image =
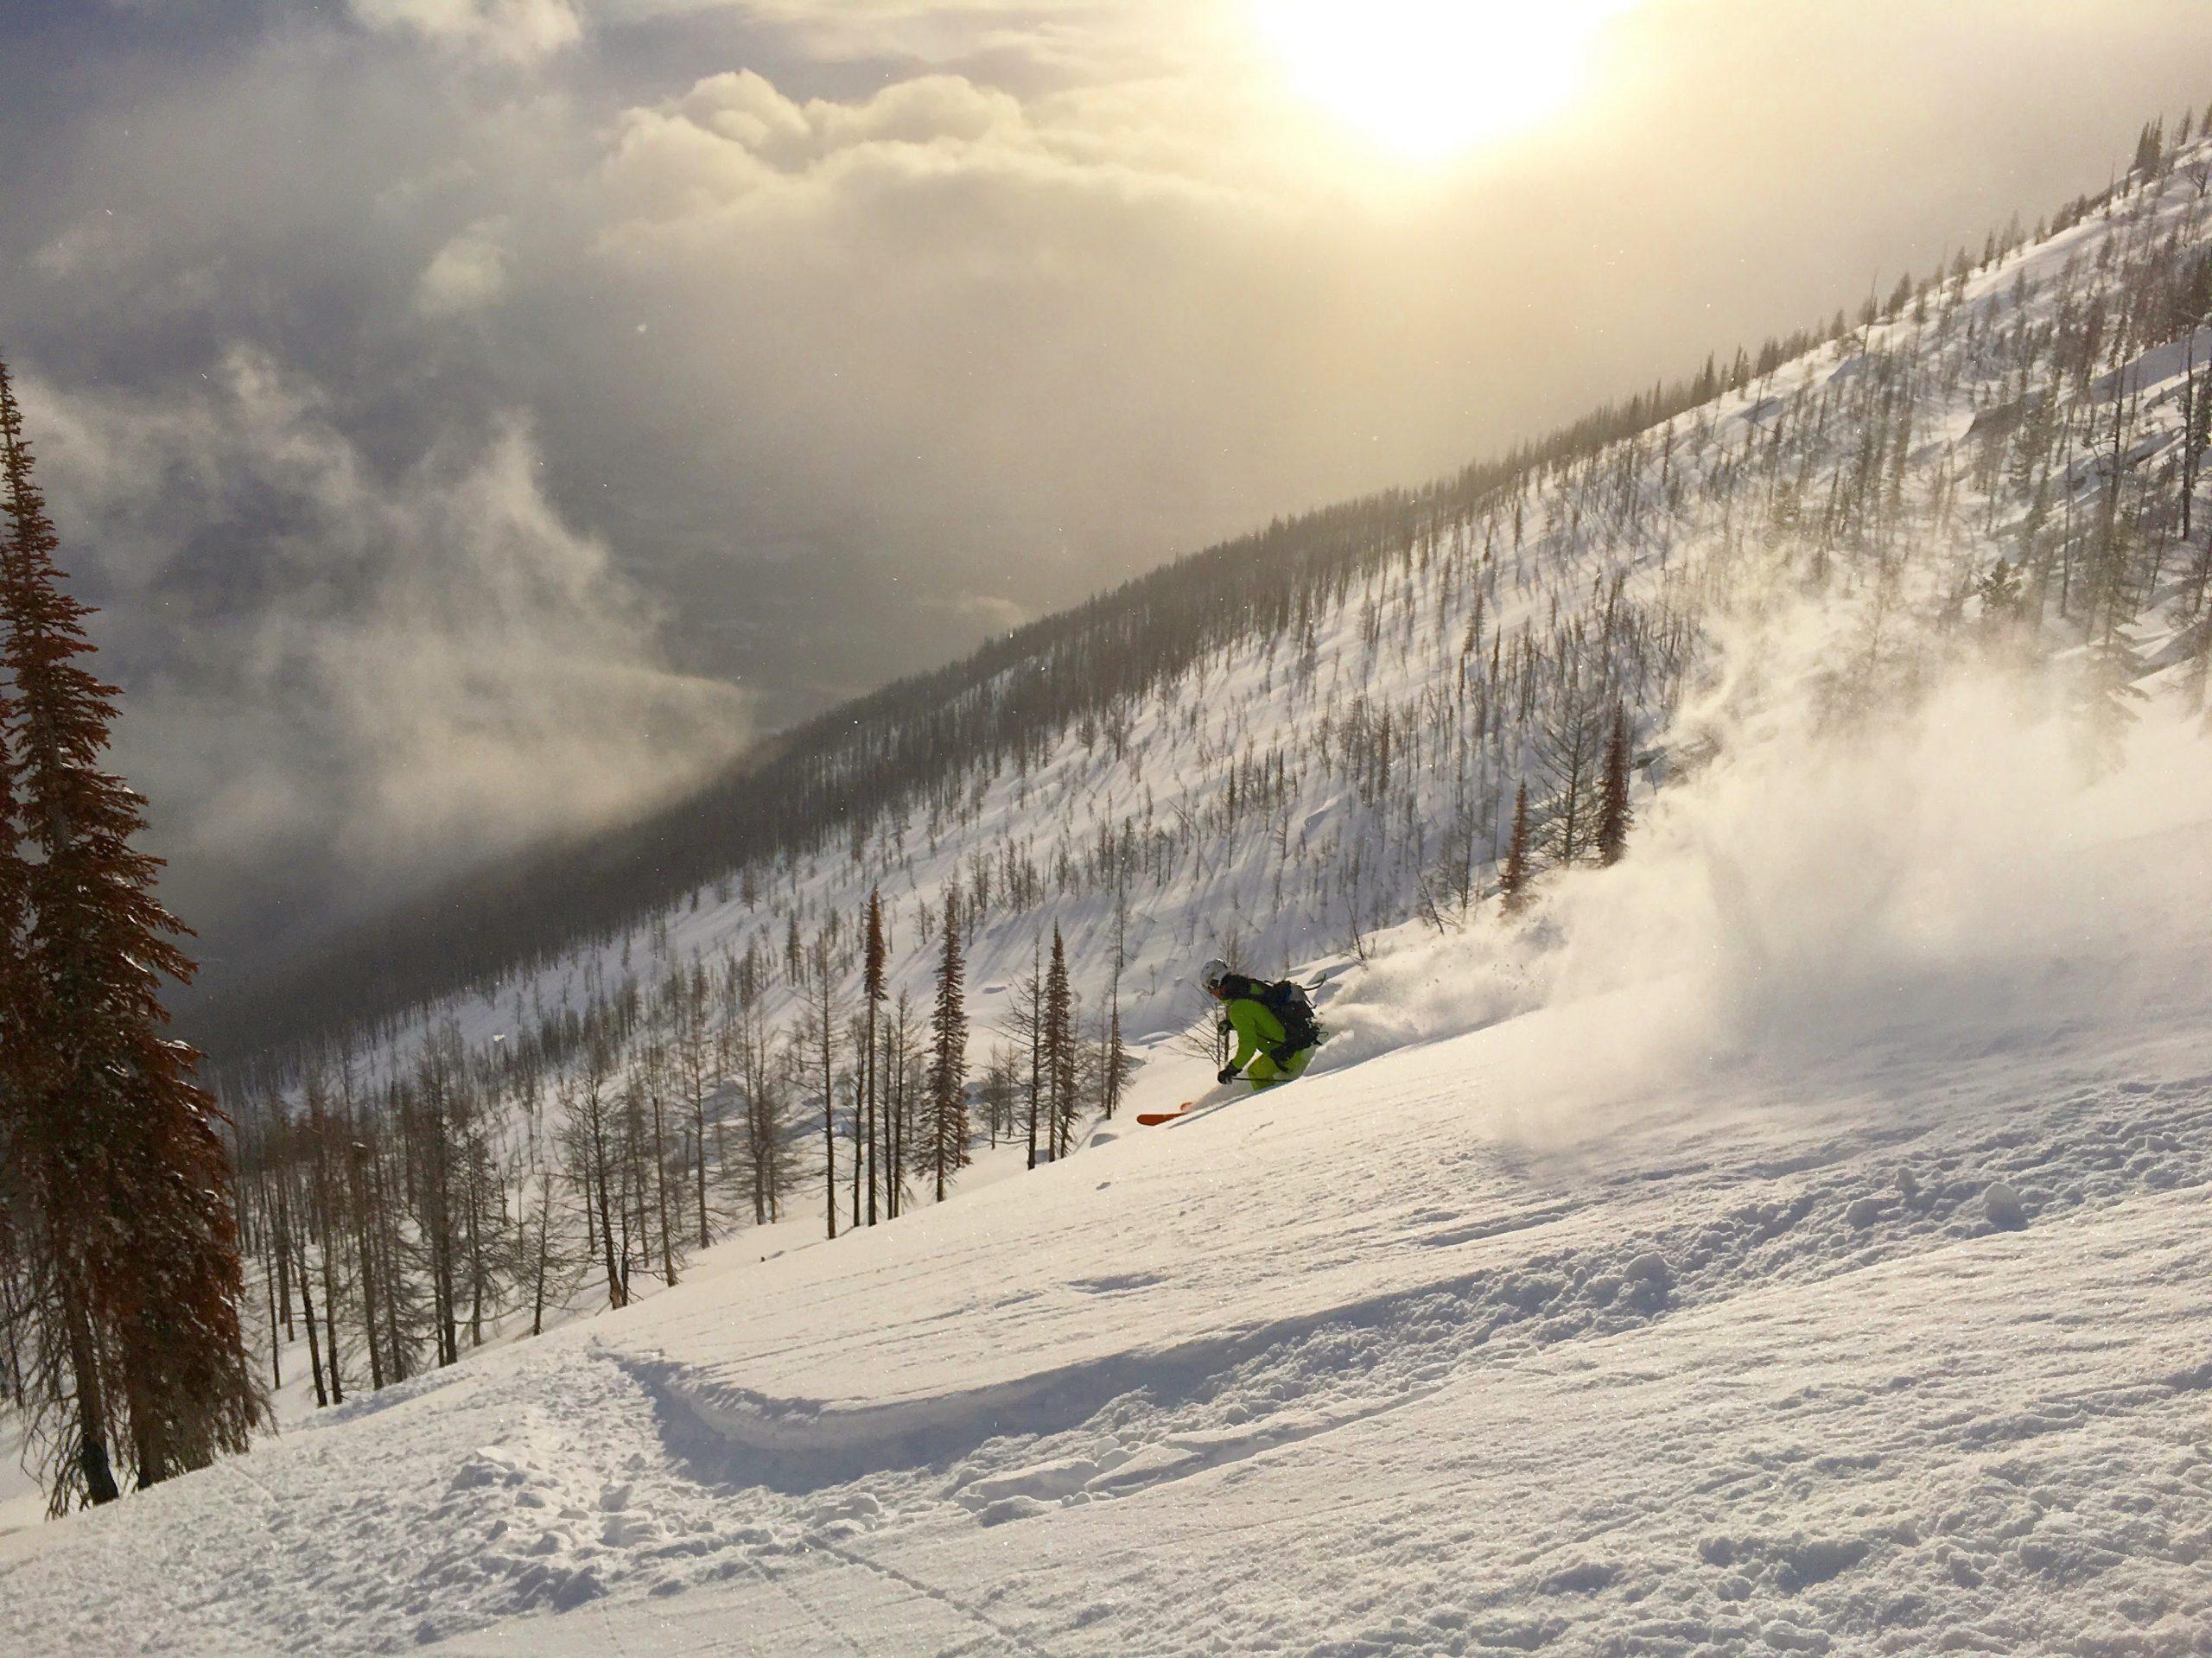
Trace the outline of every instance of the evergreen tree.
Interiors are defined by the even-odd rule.
[[[947,893],[936,1000],[932,1017],[932,1051],[928,1077],[931,1155],[936,1200],[944,1201],[950,1177],[969,1162],[969,1126],[966,1102],[966,1020],[963,994],[964,969],[957,910],[957,890]]]
[[[60,1361],[35,1412],[37,1427],[74,1444],[57,1471],[52,1498],[58,1509],[74,1493],[101,1502],[118,1495],[114,1456],[127,1445],[142,1487],[245,1447],[266,1407],[245,1366],[240,1313],[243,1279],[230,1169],[213,1099],[194,1083],[198,1055],[163,1033],[162,979],[188,981],[194,969],[175,940],[186,931],[153,896],[160,862],[131,844],[144,826],[142,798],[101,767],[118,694],[85,670],[86,609],[67,594],[11,381],[0,365],[0,482],[5,482],[4,540],[0,540],[0,663],[15,690],[1,744],[15,783],[0,893],[0,920],[10,926],[5,1072],[0,1092],[22,1210],[9,1217],[17,1248],[37,1251],[48,1295],[39,1338]]]
[[[2137,682],[2148,668],[2126,628],[2115,625],[2104,631],[2090,645],[2076,698],[2076,745],[2084,772],[2093,778],[2117,771],[2124,760],[2127,737],[2137,718],[2133,704],[2147,700]]]
[[[862,1180],[861,1160],[866,1164],[866,1223],[872,1226],[878,1223],[878,1172],[883,1166],[876,1153],[879,1082],[876,1046],[879,1005],[887,999],[887,946],[880,890],[872,886],[867,908],[864,945],[862,1068],[863,1153],[856,1159],[855,1177],[856,1185]],[[856,1210],[853,1224],[861,1223]]]
[[[1596,836],[1596,785],[1601,753],[1600,723],[1594,709],[1577,698],[1561,709],[1545,727],[1537,758],[1550,783],[1551,811],[1546,836],[1547,847],[1560,867],[1570,867],[1586,859]]]
[[[1016,986],[1007,1020],[1007,1031],[1027,1051],[1027,1064],[1023,1089],[1026,1103],[1027,1167],[1033,1170],[1039,1160],[1039,1138],[1046,1091],[1046,994],[1040,939],[1033,941],[1033,971]]]
[[[839,1019],[833,959],[827,931],[816,939],[799,977],[806,994],[801,1041],[810,1077],[822,1099],[827,1236],[833,1241],[836,1236],[837,1178],[836,1162],[836,1045]]]
[[[2148,177],[2156,175],[2160,169],[2165,152],[2164,121],[2162,118],[2145,125],[2141,130],[2132,167],[2133,175]]]
[[[887,1217],[895,1218],[902,1212],[907,1200],[906,1180],[910,1169],[916,1166],[916,1144],[925,1101],[925,1059],[911,995],[902,989],[895,1001],[892,1018],[886,1022],[883,1062],[885,1078],[887,1164],[885,1185]]]
[[[29,1411],[32,1403],[24,1367],[31,1312],[38,1303],[28,1292],[26,1265],[38,1252],[39,1184],[25,1101],[30,1081],[24,1062],[31,1052],[22,969],[29,870],[21,851],[21,822],[16,802],[18,766],[14,753],[15,703],[5,681],[0,679],[0,1337],[4,1337],[9,1363],[9,1396],[19,1410]]]
[[[1110,985],[1108,1012],[1100,1054],[1100,1106],[1103,1117],[1110,1122],[1121,1103],[1134,1067],[1124,1040],[1119,1003],[1118,975]]]
[[[1616,703],[1602,765],[1600,807],[1596,841],[1601,863],[1607,867],[1618,863],[1624,853],[1628,835],[1634,823],[1630,795],[1630,746],[1629,727],[1624,708]]]
[[[1532,873],[1527,785],[1523,779],[1517,787],[1508,854],[1500,876],[1499,891],[1507,915],[1516,915],[1526,905]]]
[[[1056,1161],[1071,1150],[1073,1128],[1079,1109],[1076,1084],[1076,1042],[1073,1001],[1063,937],[1056,925],[1044,996],[1042,1048],[1046,1080],[1051,1157]]]

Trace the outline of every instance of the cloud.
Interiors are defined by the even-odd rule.
[[[966,198],[944,204],[967,214],[991,210],[982,189],[1048,190],[1119,200],[1221,192],[1211,204],[1227,212],[1256,204],[1265,174],[1232,147],[1198,138],[1162,89],[1071,94],[1028,100],[950,73],[917,76],[856,100],[793,99],[754,70],[709,76],[677,98],[624,111],[601,175],[607,226],[634,219],[711,219],[764,186],[808,181],[818,202],[850,191],[894,233],[911,227],[893,203],[900,188]]]
[[[542,490],[544,460],[524,418],[510,414],[395,467],[375,461],[339,429],[333,399],[258,353],[236,349],[205,388],[168,398],[72,393],[32,380],[24,393],[67,547],[99,549],[93,582],[113,595],[95,637],[133,670],[120,734],[124,767],[156,803],[157,842],[185,867],[184,909],[238,904],[237,882],[257,880],[284,897],[303,869],[323,880],[348,874],[369,890],[488,857],[536,835],[614,816],[683,788],[742,746],[750,731],[750,697],[731,686],[673,670],[662,657],[658,609],[615,569],[606,545],[565,524]]]
[[[536,63],[578,43],[582,37],[582,22],[571,0],[348,0],[353,15],[364,24],[381,31],[408,34],[445,49],[515,64]]]
[[[481,308],[497,302],[506,290],[509,279],[507,257],[498,238],[501,222],[487,219],[468,227],[442,246],[424,270],[416,289],[416,306],[425,316],[444,319]]]
[[[1018,603],[1000,595],[969,592],[947,600],[931,601],[931,608],[947,609],[957,616],[982,622],[994,633],[1009,633],[1035,619],[1034,613]]]

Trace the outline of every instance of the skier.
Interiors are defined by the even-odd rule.
[[[1217,1081],[1226,1085],[1243,1075],[1260,1090],[1295,1079],[1305,1072],[1322,1034],[1303,989],[1294,981],[1262,982],[1230,971],[1226,962],[1217,959],[1207,962],[1200,975],[1204,988],[1223,1006],[1224,1024],[1237,1034],[1238,1045],[1232,1061],[1218,1073]]]

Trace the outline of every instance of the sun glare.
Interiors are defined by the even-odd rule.
[[[1440,160],[1534,124],[1569,103],[1583,84],[1590,46],[1608,18],[1634,5],[1637,0],[1252,0],[1259,29],[1298,92],[1383,146],[1413,160]]]

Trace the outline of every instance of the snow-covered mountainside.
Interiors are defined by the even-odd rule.
[[[559,1048],[564,1019],[755,951],[772,1025],[788,1024],[822,946],[840,1005],[855,991],[866,896],[880,887],[892,934],[891,988],[926,1002],[944,898],[957,898],[976,983],[1009,985],[1056,925],[1094,1013],[1115,976],[1132,1032],[1190,1020],[1189,966],[1217,943],[1265,968],[1346,950],[1425,906],[1456,912],[1478,895],[1508,837],[1516,784],[1528,782],[1539,828],[1556,827],[1567,768],[1592,763],[1586,723],[1623,706],[1650,784],[1703,747],[1679,715],[1703,690],[1746,588],[1817,589],[1840,633],[1814,693],[1872,699],[1910,682],[1959,630],[2024,620],[2035,651],[2057,655],[2097,642],[2125,677],[2203,654],[2204,525],[2194,508],[2206,403],[2209,148],[2197,145],[2106,199],[2074,205],[2040,241],[2004,237],[1794,356],[1783,345],[1611,411],[1504,466],[1222,550],[1039,632],[1026,653],[921,685],[889,721],[871,701],[811,737],[802,763],[744,791],[751,810],[789,819],[779,854],[741,860],[620,926],[409,1012],[385,1011],[280,1056],[285,1073],[348,1048],[362,1078],[404,1071],[429,1032],[455,1030],[480,1057],[511,1068],[525,1050]]]
[[[1389,937],[1337,1002],[1351,1047],[1301,1084],[1154,1130],[1103,1131],[1077,1157],[830,1244],[807,1217],[722,1244],[677,1290],[318,1414],[251,1456],[0,1544],[0,1645],[10,1651],[369,1652],[424,1645],[468,1654],[1102,1654],[2202,1652],[2211,1642],[2212,1386],[2212,998],[2197,921],[2212,893],[2212,797],[2194,729],[2154,715],[2124,769],[2087,793],[2062,780],[2068,745],[1970,683],[1882,741],[1820,755],[1788,742],[1721,762],[1671,795],[1645,829],[1649,857],[1584,880],[1563,925],[1656,947],[1646,955],[1469,934]],[[1141,1073],[1139,1105],[1205,1086],[1203,1061],[1175,1055]]]
[[[0,1543],[0,1648],[15,1650],[835,1653],[2212,1651],[2207,1183],[2212,1177],[2212,1002],[2198,922],[2212,893],[2212,776],[2202,736],[2212,555],[2197,473],[2212,416],[2212,149],[2200,146],[1827,332],[1649,397],[1503,467],[1194,565],[1042,638],[793,760],[791,831],[647,915],[276,1056],[236,1094],[257,1295],[310,1287],[350,1397],[313,1410],[294,1341],[276,1342],[293,1425],[251,1456]],[[975,1159],[940,1204],[911,1161],[895,1223],[852,1226],[862,910],[878,890],[890,915],[889,998],[927,1006],[948,906],[963,940],[977,1073],[1058,931],[1086,1043],[1070,1154],[1027,1170],[1019,1045],[976,1107]],[[1330,1040],[1306,1082],[1256,1099],[1212,1089],[1189,972],[1207,955],[1321,974]],[[1616,720],[1634,736],[1637,823],[1624,861],[1593,867],[1599,757]],[[1516,914],[1493,897],[1522,791],[1542,876]],[[903,1133],[920,1133],[919,1058],[876,1048]],[[1138,1069],[1111,1116],[1100,1116],[1116,1017]],[[1138,1130],[1134,1112],[1198,1096],[1190,1121]]]

